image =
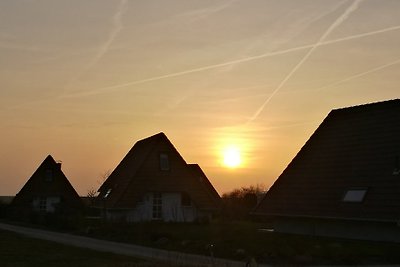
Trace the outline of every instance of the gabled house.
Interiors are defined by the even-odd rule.
[[[14,216],[18,216],[26,219],[33,214],[40,215],[53,214],[66,215],[75,214],[83,208],[83,206],[79,196],[64,174],[61,169],[61,163],[56,162],[50,154],[41,164],[33,174],[15,197],[11,203]]]
[[[107,219],[117,221],[126,221],[131,222],[156,220],[161,221],[190,222],[209,218],[220,210],[221,202],[220,197],[202,170],[197,164],[187,164],[179,153],[163,132],[137,142],[98,190],[99,194],[97,198],[98,207],[102,209]]]
[[[312,235],[400,242],[400,99],[387,101],[333,110],[329,114],[272,186],[253,213],[262,218],[274,221],[275,231]]]

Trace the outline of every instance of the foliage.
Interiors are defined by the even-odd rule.
[[[91,198],[96,198],[98,193],[96,189],[92,188],[91,188],[88,190],[87,191],[86,197],[93,199]]]
[[[249,213],[253,210],[266,191],[264,185],[257,184],[246,187],[242,187],[231,191],[222,195],[223,205],[223,210],[222,214],[225,219],[238,219],[240,220],[249,218]]]

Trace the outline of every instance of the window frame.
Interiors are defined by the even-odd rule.
[[[162,220],[163,215],[162,212],[162,193],[158,192],[154,192],[152,198],[152,219],[155,220]]]
[[[368,192],[368,188],[364,187],[357,187],[359,188],[353,187],[355,188],[350,188],[346,189],[344,193],[342,198],[342,202],[347,203],[362,203],[365,199],[366,196]]]
[[[162,151],[159,155],[159,167],[161,171],[170,171],[171,168],[170,167],[169,155],[167,153],[163,152]]]
[[[47,197],[42,197],[44,196],[40,197],[39,196],[38,207],[39,212],[47,212]]]

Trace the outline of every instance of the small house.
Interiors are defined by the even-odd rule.
[[[400,242],[400,99],[387,101],[333,110],[329,114],[268,191],[263,199],[254,211],[254,215],[274,222],[275,231],[310,235],[340,237],[345,238]]]
[[[14,198],[11,204],[14,215],[22,219],[29,219],[30,216],[35,215],[41,215],[56,214],[60,216],[75,214],[82,209],[83,206],[79,196],[64,174],[61,169],[61,163],[55,161],[50,154],[41,164]]]
[[[108,220],[133,222],[146,221],[191,222],[198,220],[208,219],[220,210],[221,202],[220,197],[198,164],[187,164],[179,153],[163,132],[155,135],[139,141],[132,148],[99,189],[99,194],[97,198],[98,207],[102,209],[104,214]]]

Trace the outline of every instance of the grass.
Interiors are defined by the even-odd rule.
[[[148,266],[152,266],[141,260],[130,257],[117,255],[110,253],[98,252],[91,250],[78,248],[41,240],[30,238],[7,231],[0,231],[0,262],[2,267],[23,267],[27,266],[31,267],[54,266],[78,266],[76,267],[85,266],[108,267],[114,266],[119,267]]]
[[[210,255],[237,260],[245,260],[253,256],[259,263],[274,264],[396,264],[400,263],[400,244],[379,242],[357,241],[329,238],[308,237],[304,236],[274,233],[263,233],[257,230],[266,226],[262,224],[249,222],[214,222],[209,224],[148,223],[124,224],[101,224],[94,228],[90,236],[102,239],[137,244],[169,250],[173,250],[203,255]],[[212,251],[209,249],[212,243]]]
[[[265,232],[261,232],[257,229],[264,228],[266,224],[251,222],[237,222],[215,221],[207,224],[156,223],[113,224],[99,222],[91,224],[91,230],[88,234],[85,227],[73,233],[101,239],[134,244],[163,249],[210,256],[246,261],[251,257],[255,258],[257,262],[274,265],[363,265],[400,264],[400,244],[390,243],[348,240],[333,238],[325,238]],[[98,266],[142,266],[142,263],[135,259],[60,245],[45,241],[34,240],[6,232],[5,238],[0,231],[0,262],[10,262],[10,264],[0,266],[47,266],[51,265],[64,266],[87,266],[91,264]],[[23,264],[28,259],[36,259],[29,261],[29,265]],[[32,252],[31,248],[36,248]]]

